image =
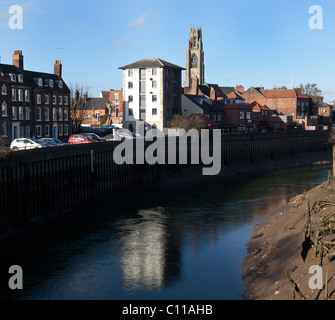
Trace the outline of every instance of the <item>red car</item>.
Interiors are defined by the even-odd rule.
[[[91,137],[80,134],[74,134],[69,137],[68,144],[74,144],[91,143],[96,143],[97,141]]]

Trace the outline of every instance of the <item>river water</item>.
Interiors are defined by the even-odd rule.
[[[243,259],[247,254],[247,248],[245,244],[251,237],[255,223],[261,222],[268,212],[286,204],[289,199],[325,181],[330,167],[322,166],[308,168],[286,169],[270,173],[236,177],[222,180],[193,183],[188,186],[173,187],[166,189],[145,189],[129,192],[116,198],[112,197],[92,206],[79,207],[71,214],[65,215],[14,240],[2,244],[0,249],[1,261],[1,275],[0,298],[5,299],[128,299],[183,299],[238,300],[243,298],[243,282],[241,278]],[[12,265],[20,265],[23,270],[23,290],[8,290],[8,268]]]

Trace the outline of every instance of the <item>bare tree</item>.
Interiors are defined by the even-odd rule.
[[[309,97],[313,100],[314,103],[318,105],[322,103],[324,98],[322,95],[322,91],[318,88],[317,84],[313,83],[308,83],[304,85],[302,84],[300,84],[299,88],[301,89],[303,94]]]
[[[177,114],[171,119],[170,123],[170,127],[181,128],[185,129],[187,131],[191,129],[197,129],[200,133],[201,129],[204,129],[208,127],[205,121],[204,120],[202,115],[197,114],[193,114],[187,118],[182,115],[178,114]]]
[[[0,159],[5,157],[9,152],[10,150],[7,146],[6,140],[2,138],[0,138]]]
[[[73,132],[75,132],[79,130],[81,123],[85,120],[86,116],[85,108],[85,103],[84,94],[88,95],[89,87],[90,86],[85,86],[76,84],[74,88],[71,84],[70,87],[70,114],[72,122]]]

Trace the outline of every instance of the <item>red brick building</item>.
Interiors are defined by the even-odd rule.
[[[62,66],[61,61],[57,60],[54,66],[54,73],[44,73],[24,70],[23,52],[19,50],[14,52],[12,61],[13,65],[0,64],[0,79],[2,111],[0,121],[2,129],[1,136],[11,141],[16,138],[23,137],[52,137],[67,140],[71,132],[70,107],[70,91],[66,84],[62,78]]]
[[[110,124],[123,124],[123,90],[115,90],[111,89],[109,92],[109,99],[111,106],[111,115]]]

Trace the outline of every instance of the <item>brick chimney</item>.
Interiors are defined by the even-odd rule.
[[[55,64],[54,65],[54,74],[59,76],[61,79],[62,75],[62,67],[61,60],[56,60]]]
[[[214,102],[216,102],[217,98],[216,92],[214,88],[211,88],[210,93],[210,99]]]
[[[87,103],[88,97],[88,95],[86,91],[83,95],[83,102],[86,103]]]
[[[76,105],[79,101],[79,91],[77,90],[76,89],[75,94],[74,101]]]
[[[23,57],[22,52],[21,50],[17,50],[15,51],[14,52],[14,53],[12,57],[12,64],[18,68],[22,70],[23,70],[24,65],[23,61]]]

